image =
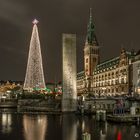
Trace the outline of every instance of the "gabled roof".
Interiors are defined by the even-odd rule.
[[[83,75],[84,73],[84,71],[81,71],[76,74],[78,75]]]
[[[96,71],[104,69],[115,66],[116,65],[119,63],[119,59],[121,59],[119,57],[115,57],[115,58],[110,59],[103,62],[97,65],[95,71],[93,72],[97,72]]]
[[[95,72],[103,69],[110,68],[119,64],[120,57],[118,56],[119,57],[115,57],[102,62],[96,66],[95,70],[93,71]],[[126,54],[128,58],[128,59],[132,58],[133,54],[131,52],[127,51],[126,50]]]
[[[77,73],[77,77],[78,79],[84,77],[85,74],[84,71],[79,72]]]

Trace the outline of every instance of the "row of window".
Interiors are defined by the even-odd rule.
[[[117,67],[119,65],[114,65],[114,66],[107,68],[99,70],[97,69],[96,73],[95,71],[94,74],[98,74],[109,70],[113,70],[112,69]],[[116,71],[116,74],[120,72],[121,73],[128,71],[125,69],[121,69],[120,71]],[[114,73],[114,72],[113,71],[113,73]]]
[[[93,54],[99,54],[99,49],[91,48],[90,49],[90,53]]]
[[[93,62],[96,62],[97,60],[97,58],[93,57]],[[88,57],[87,59],[86,57],[86,63],[90,62],[89,61]]]
[[[101,81],[99,82],[93,81],[93,85],[94,87],[103,86],[110,86],[108,85],[112,86],[110,85],[122,84],[126,84],[127,82],[126,76],[125,78],[121,78],[108,81]]]
[[[127,74],[127,70],[126,69],[122,69],[120,70],[115,72],[109,73],[105,73],[105,74],[94,77],[94,81],[95,79],[98,80],[96,79],[104,80],[106,78],[111,79],[109,78],[113,78],[120,75],[126,75]]]
[[[100,109],[111,109],[111,110],[116,106],[113,104],[100,104],[100,103],[96,105],[95,108]]]
[[[79,86],[83,85],[83,81],[78,81],[77,84],[77,86]]]
[[[118,87],[120,88],[115,88],[109,89],[111,88],[107,89],[102,89],[98,90],[97,88],[97,90],[93,90],[95,94],[96,92],[97,94],[106,93],[110,93],[123,92],[127,92],[127,88],[123,87]]]

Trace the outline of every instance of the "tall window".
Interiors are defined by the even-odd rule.
[[[114,93],[114,89],[112,89],[112,93]]]
[[[93,58],[93,62],[96,62],[96,58]]]
[[[88,58],[86,58],[86,63],[88,63]]]

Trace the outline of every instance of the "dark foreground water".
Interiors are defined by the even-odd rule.
[[[138,125],[123,124],[103,123],[99,123],[95,122],[95,118],[92,116],[86,116],[80,117],[82,116],[68,115],[19,115],[11,113],[12,114],[1,113],[0,116],[0,140],[82,140],[82,134],[83,132],[87,132],[91,133],[91,140],[140,140],[140,126]]]

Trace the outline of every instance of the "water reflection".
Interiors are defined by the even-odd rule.
[[[103,124],[100,131],[100,140],[106,140],[107,130],[107,122],[103,123]]]
[[[12,115],[11,114],[7,114],[3,113],[2,115],[1,113],[1,120],[2,124],[1,122],[2,126],[2,133],[10,133],[12,130],[12,126],[11,128],[12,122]]]
[[[74,116],[73,118],[73,115],[68,115],[70,116],[64,115],[63,114],[62,127],[63,131],[61,132],[63,132],[62,137],[63,135],[63,140],[77,140],[77,120]]]
[[[67,115],[36,115],[28,115],[10,114],[2,113],[4,114],[0,114],[0,140],[9,140],[13,139],[24,140],[82,140],[82,133],[83,133],[87,132],[91,134],[91,140],[139,140],[140,137],[140,126],[135,124],[115,124],[110,122],[106,123],[107,122],[96,122],[95,118],[92,116],[79,116],[67,114]]]
[[[82,119],[82,131],[84,134],[85,130],[85,121],[86,120]]]
[[[47,127],[47,116],[43,116],[39,115],[40,116],[33,115],[29,116],[31,115],[25,115],[23,116],[23,120],[24,134],[25,140],[45,140],[45,135]]]
[[[84,133],[86,132],[91,134],[91,139],[100,140],[107,140],[106,136],[107,137],[108,130],[108,126],[107,122],[99,122],[95,121],[95,117],[82,116],[84,117],[80,117],[78,120],[78,126],[79,134]],[[82,136],[77,136],[80,137]]]
[[[117,140],[121,140],[122,138],[122,133],[119,131],[117,135]]]

